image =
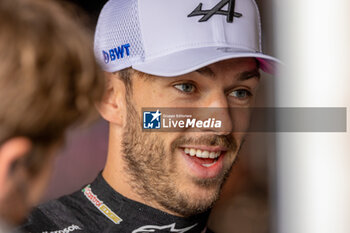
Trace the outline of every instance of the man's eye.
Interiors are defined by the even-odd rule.
[[[181,83],[183,84],[178,84],[174,85],[175,88],[183,92],[188,93],[193,93],[195,90],[195,86],[193,84],[189,83]]]
[[[251,96],[252,95],[249,91],[244,89],[239,89],[241,90],[236,90],[231,92],[229,95],[236,98],[241,99],[245,99]]]

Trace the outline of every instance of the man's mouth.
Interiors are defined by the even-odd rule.
[[[184,150],[185,154],[199,159],[198,161],[202,166],[206,167],[210,167],[214,165],[217,161],[219,157],[222,153],[222,151],[213,151],[203,150],[192,148],[184,148]]]
[[[222,172],[223,164],[223,159],[228,149],[218,147],[202,146],[186,146],[180,148],[183,156],[187,164],[192,171],[195,176],[202,178],[212,178],[218,176]]]

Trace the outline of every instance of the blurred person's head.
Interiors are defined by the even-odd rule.
[[[65,130],[73,124],[93,114],[94,102],[98,100],[102,94],[104,87],[103,79],[93,56],[91,36],[81,25],[77,23],[54,2],[47,0],[0,0],[0,7],[0,220],[10,224],[17,224],[23,219],[33,205],[37,204],[48,180],[53,163],[54,153],[63,142]]]

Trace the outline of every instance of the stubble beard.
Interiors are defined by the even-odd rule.
[[[134,191],[147,203],[156,203],[173,213],[186,217],[202,213],[211,208],[219,196],[223,184],[232,168],[233,163],[228,167],[217,177],[210,179],[191,178],[193,183],[200,187],[215,190],[211,195],[207,196],[205,200],[201,199],[199,200],[181,191],[177,186],[175,182],[178,177],[175,155],[175,148],[186,143],[215,145],[228,147],[232,152],[231,157],[238,152],[237,144],[231,135],[221,136],[208,136],[194,139],[182,137],[175,140],[171,146],[171,153],[166,153],[164,140],[160,137],[151,133],[144,133],[141,129],[141,120],[136,110],[128,100],[127,103],[127,122],[122,141],[123,155],[123,159],[126,165],[124,169],[131,179],[130,184]]]

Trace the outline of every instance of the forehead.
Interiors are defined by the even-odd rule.
[[[163,77],[151,75],[136,71],[136,76],[143,78],[144,81],[156,81],[157,79],[164,80],[170,80],[176,78],[187,76],[192,76],[193,73],[198,73],[202,75],[214,77],[217,76],[237,76],[241,74],[248,73],[254,73],[259,74],[259,65],[258,61],[254,58],[247,57],[249,58],[235,58],[217,62],[201,68],[193,72],[184,75],[172,77]]]
[[[207,77],[215,81],[223,80],[230,81],[242,81],[249,77],[256,77],[259,79],[260,76],[258,67],[258,63],[256,59],[252,58],[233,58],[235,59],[230,59],[222,61],[217,62],[199,69],[193,72],[184,75],[179,77],[197,77],[203,80],[203,76]]]
[[[207,70],[207,71],[211,70],[214,74],[217,73],[228,73],[226,72],[235,73],[239,73],[249,71],[251,71],[255,69],[258,69],[258,63],[256,59],[254,58],[232,58],[234,59],[230,59],[211,64],[198,70],[198,71],[202,71]]]

